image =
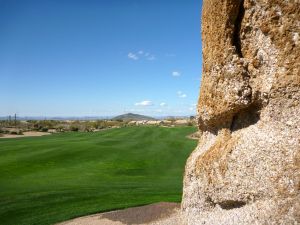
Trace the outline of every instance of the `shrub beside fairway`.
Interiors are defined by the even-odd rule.
[[[172,201],[177,202],[181,200],[184,165],[187,158],[198,142],[185,138],[197,129],[193,127],[177,127],[173,128],[153,127],[129,127],[93,133],[62,133],[49,136],[12,139],[0,139],[0,224],[11,225],[50,224],[83,215],[163,201]]]

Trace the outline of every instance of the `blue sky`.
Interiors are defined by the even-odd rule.
[[[200,83],[202,58],[200,28],[201,0],[80,0],[0,0],[0,76],[1,80],[0,109],[0,117],[16,113],[21,116],[109,116],[130,112],[155,116],[176,115],[195,115],[195,106],[198,96]]]

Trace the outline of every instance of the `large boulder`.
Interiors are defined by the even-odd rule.
[[[185,170],[182,210],[185,223],[192,224],[294,224],[300,223],[300,73],[300,2],[296,0],[204,0],[202,20],[203,58],[203,73],[198,108],[198,125],[202,134],[198,146],[188,159]]]

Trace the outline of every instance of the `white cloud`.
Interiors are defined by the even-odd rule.
[[[181,91],[178,91],[177,94],[179,98],[185,98],[188,96]]]
[[[129,52],[128,54],[128,58],[134,60],[138,60],[139,58],[136,54]]]
[[[178,77],[182,74],[181,73],[177,71],[173,71],[172,74],[172,76],[177,77]]]
[[[160,105],[161,106],[163,107],[167,105],[165,102],[161,102]]]
[[[148,57],[147,56],[147,60],[150,60],[151,61],[156,59],[157,58],[153,55],[152,55]]]
[[[134,106],[149,106],[153,105],[152,101],[146,100],[142,101],[134,104],[136,105]]]
[[[143,50],[140,50],[136,52],[129,52],[127,56],[128,56],[129,59],[136,60],[142,59],[152,61],[152,60],[156,60],[156,59],[155,55],[148,52],[144,52]]]
[[[196,108],[197,104],[195,103],[196,104],[191,104],[189,108],[190,111],[196,111]]]

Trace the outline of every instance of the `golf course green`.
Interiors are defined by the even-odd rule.
[[[80,132],[62,133],[39,137],[28,137],[13,139],[0,139],[0,224],[7,225],[28,225],[32,224],[41,225],[52,224],[80,216],[94,213],[164,201],[179,202],[181,201],[184,166],[187,158],[196,146],[197,141],[185,137],[197,130],[193,127],[176,127],[172,128],[158,127],[125,127],[92,133]]]

